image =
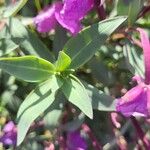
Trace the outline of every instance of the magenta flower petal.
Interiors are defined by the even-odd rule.
[[[64,5],[62,9],[58,11],[56,11],[55,15],[57,20],[64,28],[68,29],[71,33],[75,35],[76,34],[81,30],[82,26],[80,23],[80,20],[84,18],[84,17],[87,13],[90,9],[91,10],[94,4],[93,0],[64,0]]]
[[[7,133],[5,132],[11,132],[15,126],[14,122],[12,121],[10,121],[4,126],[3,131],[3,132]]]
[[[39,14],[34,18],[34,22],[37,27],[37,30],[40,32],[48,32],[53,29],[55,28],[57,21],[55,17],[55,10],[56,12],[57,8],[62,7],[62,3],[61,2],[57,2],[55,3],[51,6],[46,8]]]
[[[60,15],[65,15],[66,17],[66,18],[74,20],[80,20],[84,18],[84,17],[87,13],[92,8],[94,4],[94,1],[92,0],[64,0],[64,4],[63,8],[60,13],[62,14]]]
[[[101,0],[100,6],[101,5],[103,5],[105,1],[106,0]]]
[[[82,136],[81,138],[80,131],[76,131],[68,133],[67,138],[67,142],[68,150],[86,150],[87,149],[87,145],[85,140]]]
[[[4,144],[2,145],[11,145],[15,146],[16,144],[17,134],[16,125],[12,122],[14,121],[11,121],[9,122],[5,125],[3,129],[3,133],[0,137],[0,142]]]
[[[132,79],[132,80],[137,82],[138,85],[127,92],[124,96],[117,100],[116,109],[117,111],[122,113],[123,115],[128,117],[132,115],[133,116],[142,116],[146,117],[150,116],[150,65],[149,61],[150,55],[150,44],[148,34],[142,29],[139,28],[137,29],[140,33],[141,38],[141,42],[143,49],[144,60],[145,68],[145,79],[144,81],[141,77],[135,76]]]
[[[61,14],[56,12],[56,14],[55,14],[58,21],[63,27],[67,29],[74,35],[76,35],[82,28],[82,26],[79,21],[71,19],[66,18],[66,16],[61,15]]]
[[[11,145],[15,146],[16,145],[17,133],[15,131],[11,131],[11,132],[5,134],[1,137],[0,138],[0,142],[4,143],[2,144],[5,145]]]
[[[115,112],[112,112],[111,115],[111,120],[113,124],[116,128],[120,128],[121,126],[121,125],[118,118],[119,115]]]
[[[124,96],[117,100],[116,110],[119,112],[120,112],[125,116],[127,117],[132,116],[145,116],[145,118],[148,114],[147,105],[147,93],[148,89],[147,91],[143,86],[139,85],[135,87],[128,91]]]
[[[147,107],[148,113],[150,116],[150,86],[147,91]]]
[[[145,83],[150,84],[150,65],[149,61],[150,57],[150,43],[149,38],[147,32],[144,32],[146,31],[140,28],[136,29],[140,32],[141,42],[143,49],[144,57],[145,71]]]

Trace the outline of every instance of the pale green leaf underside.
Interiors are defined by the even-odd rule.
[[[57,91],[62,85],[63,83],[61,79],[54,76],[53,75],[51,79],[46,81],[38,86],[37,88],[30,93],[21,105],[18,112],[17,117],[19,121],[17,128],[18,129],[17,144],[18,145],[20,145],[22,142],[32,122],[42,113],[52,104],[55,99],[55,95]]]
[[[63,71],[68,68],[71,62],[71,60],[69,56],[67,55],[62,51],[60,51],[58,57],[58,59],[55,64],[56,68],[56,71],[61,71],[59,72]]]
[[[1,58],[0,61],[0,69],[1,69],[10,74],[22,80],[30,82],[37,82],[48,79],[54,72],[55,68],[53,64],[41,58],[40,58],[33,56],[22,56],[24,57],[19,57]]]
[[[16,44],[19,46],[20,50],[22,50],[24,54],[29,55],[35,55],[35,56],[43,58],[49,61],[53,62],[54,60],[52,53],[50,51],[42,41],[38,38],[34,32],[32,32],[28,29],[16,18],[9,18],[6,25],[0,33],[0,38],[2,38],[6,39],[11,40]]]
[[[101,111],[116,111],[115,105],[116,107],[116,102],[111,96],[107,95],[103,92],[99,90],[91,85],[88,84],[84,82],[84,85],[87,91],[88,95],[89,96],[92,103],[93,109],[95,109]]]
[[[77,68],[82,65],[86,63],[95,53],[99,48],[100,50],[101,45],[103,45],[110,34],[116,30],[126,19],[127,18],[122,16],[120,17],[113,18],[111,19],[107,19],[96,24],[92,25],[89,27],[88,27],[82,31],[75,37],[71,38],[65,45],[63,49],[64,52],[70,57],[72,61],[70,65],[70,68]]]
[[[19,46],[12,41],[13,40],[5,39],[0,39],[0,56],[2,56],[10,53],[19,47]]]
[[[11,4],[8,6],[6,8],[4,12],[3,17],[9,17],[14,15],[25,5],[28,0],[17,0],[17,1],[13,3],[12,1]]]
[[[72,78],[68,78],[64,83],[63,87],[62,85],[62,90],[64,94],[69,101],[76,106],[86,115],[90,118],[91,118],[92,120],[93,116],[92,104],[88,95],[83,85],[76,80]]]

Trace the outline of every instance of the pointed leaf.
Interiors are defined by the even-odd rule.
[[[87,91],[88,95],[89,96],[92,103],[93,109],[95,109],[101,111],[113,111],[117,110],[115,108],[115,103],[116,103],[114,99],[111,96],[107,95],[103,92],[99,90],[91,85],[84,82],[84,85]]]
[[[59,52],[59,51],[63,49],[63,47],[67,41],[68,39],[67,32],[63,27],[62,29],[61,25],[57,25],[55,29],[55,33],[53,43],[53,50],[57,57]]]
[[[17,44],[16,44],[11,40],[5,39],[1,39],[0,42],[0,56],[2,56],[8,54],[19,47]]]
[[[93,118],[93,114],[92,105],[88,95],[84,87],[81,82],[79,82],[76,80],[72,78],[67,78],[65,81],[63,87],[62,85],[62,90],[64,94],[69,101],[76,106],[86,115],[90,118],[92,119]]]
[[[28,130],[28,129],[33,121],[42,113],[52,104],[55,98],[56,91],[62,86],[63,82],[60,78],[53,76],[52,77],[52,78],[41,84],[34,90],[30,93],[21,105],[18,112],[17,117],[19,121],[17,128],[18,129],[17,144],[18,145],[20,145],[22,142]]]
[[[49,129],[50,130],[54,130],[55,128],[60,126],[61,117],[63,112],[63,107],[65,106],[66,102],[66,98],[60,89],[55,96],[55,100],[52,104],[44,113],[44,117],[43,119],[45,123],[45,127]]]
[[[82,112],[80,115],[75,118],[71,121],[67,122],[67,123],[62,125],[61,128],[66,131],[70,131],[68,132],[74,131],[80,128],[80,127],[83,123],[85,119],[85,116]]]
[[[143,79],[144,77],[144,69],[143,56],[141,50],[137,46],[132,44],[128,41],[125,42],[127,43],[123,46],[124,58],[125,56],[127,66],[130,71],[135,75],[140,75]]]
[[[58,59],[55,64],[56,67],[56,71],[61,71],[59,72],[63,71],[68,68],[71,62],[71,60],[69,56],[67,55],[62,51],[60,51],[59,54]]]
[[[90,69],[91,69],[91,70],[93,77],[94,77],[106,86],[113,84],[115,82],[115,78],[113,74],[106,66],[103,62],[103,60],[98,59],[100,58],[93,57],[89,62],[88,64]]]
[[[0,58],[0,69],[2,69],[6,72],[20,79],[31,82],[37,82],[48,79],[54,72],[55,68],[54,65],[47,61],[41,58],[40,58],[33,56],[25,56],[21,57],[17,57],[5,58]]]
[[[54,61],[54,59],[51,53],[47,47],[44,44],[36,35],[36,34],[29,31],[18,19],[14,18],[9,18],[6,24],[6,25],[0,33],[0,38],[3,38],[11,40],[16,44],[20,46],[19,47],[23,52],[24,54],[29,55],[33,55],[44,58],[45,59],[52,62]]]
[[[118,0],[117,9],[117,15],[127,15],[128,17],[128,26],[132,26],[135,22],[137,19],[137,17],[140,11],[143,6],[143,0]]]
[[[115,31],[126,19],[126,17],[121,17],[123,16],[105,20],[93,25],[89,27],[88,27],[82,31],[75,37],[71,38],[65,45],[63,49],[64,52],[70,57],[72,61],[70,67],[71,68],[77,68],[82,65],[86,63],[94,55],[96,51],[100,49],[101,45],[103,45],[108,37],[109,37],[111,33]]]
[[[6,8],[4,12],[3,17],[9,17],[14,15],[25,5],[28,0],[18,0],[14,2],[11,2],[11,4],[9,4]]]

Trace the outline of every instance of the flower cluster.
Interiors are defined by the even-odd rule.
[[[60,25],[68,30],[74,35],[76,34],[81,30],[82,26],[80,22],[84,17],[87,13],[87,12],[91,10],[94,4],[94,0],[65,0],[62,2],[56,2],[51,5],[52,6],[47,7],[38,15],[34,18],[34,23],[36,24],[38,32],[48,32],[53,29],[54,29],[57,23],[57,21]]]
[[[87,148],[87,144],[84,138],[82,136],[81,138],[80,131],[76,130],[77,131],[70,132],[68,133],[67,138],[67,146],[68,150],[86,150]]]
[[[0,137],[0,142],[3,143],[4,146],[11,146],[9,145],[14,146],[16,145],[17,134],[17,131],[16,126],[13,121],[9,121],[4,127],[2,131],[2,135]]]
[[[133,79],[133,80],[137,82],[137,86],[134,87],[130,90],[122,97],[117,100],[117,104],[116,109],[117,111],[122,113],[123,115],[127,117],[134,116],[141,116],[148,117],[150,114],[150,77],[150,65],[149,61],[150,55],[150,44],[149,39],[147,34],[144,30],[140,29],[137,30],[140,32],[141,38],[141,42],[143,49],[144,54],[145,70],[145,79],[142,79],[142,78],[138,76],[134,76]]]

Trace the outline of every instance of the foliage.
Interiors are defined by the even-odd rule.
[[[5,135],[5,126],[9,120],[13,120],[16,124],[11,131],[17,133],[17,138],[13,144],[4,144],[3,136],[0,136],[0,140],[3,144],[3,149],[25,149],[40,150],[52,147],[56,149],[64,149],[68,147],[69,140],[71,135],[79,137],[81,146],[89,147],[87,149],[103,149],[113,149],[120,148],[124,146],[128,149],[138,147],[146,147],[143,139],[141,139],[144,145],[140,145],[139,137],[133,137],[133,131],[130,122],[118,113],[114,120],[113,116],[116,111],[116,104],[117,98],[123,95],[127,90],[131,88],[129,83],[132,76],[137,75],[144,77],[144,66],[139,35],[135,28],[140,27],[149,29],[149,18],[148,14],[150,2],[142,0],[116,0],[112,1],[106,0],[98,6],[99,0],[94,1],[91,11],[88,11],[80,17],[77,23],[82,23],[83,28],[79,33],[75,35],[68,32],[66,26],[58,20],[60,24],[56,23],[55,28],[46,33],[39,33],[36,29],[37,25],[34,24],[35,15],[43,8],[54,3],[50,0],[41,1],[39,0],[32,1],[24,0],[5,0],[0,2],[0,83],[0,122],[2,135]],[[111,141],[114,141],[110,128],[115,128],[114,132],[117,142],[113,145]],[[126,142],[131,138],[133,142],[138,142],[137,146]],[[85,146],[83,140],[89,141],[90,145]],[[128,123],[127,131],[123,133],[122,131]],[[115,125],[121,121],[120,129]],[[137,123],[135,119],[131,117],[133,124]],[[78,135],[82,129],[84,136]],[[143,128],[147,129],[146,123],[143,123]],[[125,138],[125,133],[129,134],[129,137]],[[110,133],[110,139],[106,138]],[[125,143],[120,143],[122,139]],[[109,142],[110,148],[107,147]],[[96,141],[96,145],[92,144]],[[139,121],[143,120],[140,117]]]

